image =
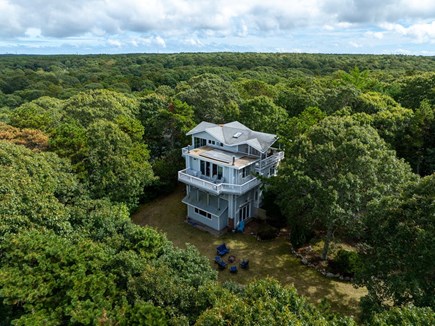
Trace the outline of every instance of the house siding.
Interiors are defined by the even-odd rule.
[[[188,148],[182,148],[182,154],[185,158],[186,168],[179,172],[179,180],[186,184],[187,195],[182,202],[187,205],[187,212],[188,218],[215,230],[221,231],[228,226],[236,228],[242,219],[248,220],[256,215],[262,200],[261,182],[254,177],[253,173],[259,173],[268,177],[272,167],[274,172],[284,154],[271,147],[276,139],[276,135],[261,133],[246,133],[247,128],[239,123],[233,122],[228,125],[228,129],[221,129],[227,134],[238,128],[245,133],[238,145],[231,145],[221,144],[212,134],[216,135],[216,128],[220,126],[224,128],[226,125],[201,124],[196,127],[197,133],[188,132],[192,135],[192,141]],[[201,161],[210,162],[205,165],[201,174]],[[214,128],[211,132],[201,131],[210,126]],[[196,142],[197,148],[195,148],[195,138],[200,138],[206,141]],[[215,166],[222,167],[222,178],[218,177],[221,171]],[[251,146],[253,140],[257,145]],[[262,148],[260,152],[254,148]],[[253,138],[246,138],[253,134]],[[249,139],[250,143],[246,143]]]

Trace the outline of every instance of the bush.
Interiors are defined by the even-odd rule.
[[[351,251],[340,249],[333,260],[329,262],[328,267],[335,273],[339,273],[345,276],[353,277],[358,267],[359,262],[359,258],[358,253]]]
[[[290,241],[293,247],[295,248],[299,248],[306,244],[310,242],[310,241],[315,235],[314,231],[305,225],[301,224],[297,222],[292,222],[291,220],[290,225]]]
[[[257,235],[260,240],[270,240],[276,238],[279,232],[279,229],[270,225],[266,224],[264,224],[260,226],[258,230]]]

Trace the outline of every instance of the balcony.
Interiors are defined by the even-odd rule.
[[[178,180],[184,183],[201,189],[207,191],[216,195],[225,194],[233,194],[240,195],[259,185],[262,182],[255,177],[240,185],[235,184],[223,183],[218,180],[214,181],[207,179],[202,178],[195,174],[198,172],[189,169],[185,169],[178,172]]]
[[[284,158],[284,152],[282,151],[276,151],[274,154],[266,158],[255,163],[255,171],[263,176],[265,169],[275,165]]]

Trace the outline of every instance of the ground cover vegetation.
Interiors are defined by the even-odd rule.
[[[314,234],[323,240],[321,259],[327,260],[335,238],[353,243],[358,256],[341,253],[339,266],[352,267],[354,285],[368,288],[368,295],[361,300],[362,314],[357,322],[378,325],[413,324],[434,324],[435,185],[435,58],[407,56],[276,54],[231,53],[187,54],[151,54],[72,56],[0,56],[0,313],[3,325],[118,324],[280,324],[352,325],[357,321],[310,304],[290,286],[285,286],[272,279],[261,279],[245,285],[233,284],[220,285],[208,259],[191,245],[181,250],[155,229],[132,224],[130,215],[140,203],[175,189],[177,172],[182,166],[180,148],[188,143],[185,133],[202,120],[218,123],[237,120],[256,130],[279,134],[279,145],[287,155],[277,176],[267,182],[267,202],[276,222],[290,226],[290,243],[296,248],[309,242]]]

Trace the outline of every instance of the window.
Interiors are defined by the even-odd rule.
[[[201,147],[206,145],[206,139],[195,137],[194,138],[194,147],[196,148]]]
[[[251,169],[251,166],[246,166],[248,167],[243,168],[241,172],[242,172],[242,178],[243,178],[247,177],[250,173]]]
[[[214,145],[215,145],[215,141],[213,140],[208,140],[208,143]]]
[[[211,214],[203,210],[196,208],[195,209],[195,213],[196,213],[205,217],[209,219],[213,219],[212,218]]]
[[[218,165],[218,169],[217,173],[218,179],[222,179],[223,175],[223,167],[219,166]]]

